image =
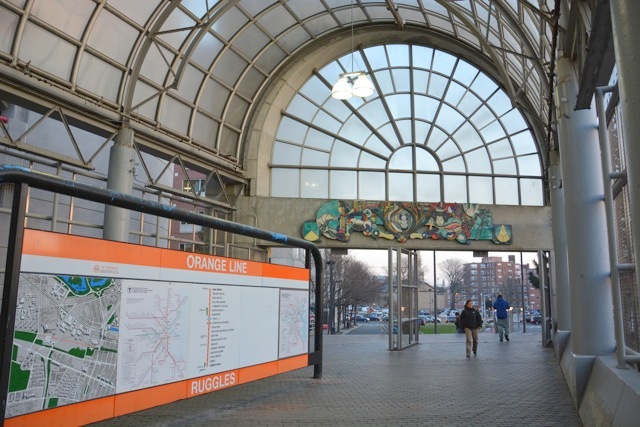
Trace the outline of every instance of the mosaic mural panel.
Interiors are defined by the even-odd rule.
[[[325,238],[347,242],[353,233],[359,233],[375,239],[382,238],[402,243],[410,239],[450,240],[463,244],[470,244],[472,240],[490,240],[499,245],[507,245],[512,243],[512,234],[511,225],[501,224],[493,224],[491,211],[476,204],[388,202],[330,200],[322,205],[317,211],[315,219],[305,221],[302,226],[301,233],[304,239],[315,242]]]

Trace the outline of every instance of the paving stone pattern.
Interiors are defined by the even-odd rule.
[[[402,351],[387,351],[388,337],[383,335],[359,335],[348,333],[324,337],[323,379],[314,380],[312,367],[261,380],[94,424],[100,426],[355,426],[367,427],[388,426],[582,426],[553,350],[542,347],[540,333],[510,334],[511,342],[499,342],[497,334],[486,332],[481,334],[477,357],[466,358],[464,336],[456,334],[421,335],[419,344]]]

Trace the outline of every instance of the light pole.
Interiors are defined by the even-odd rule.
[[[333,270],[333,266],[336,262],[333,260],[327,260],[326,262],[329,267],[329,282],[330,286],[329,305],[328,328],[328,334],[333,336],[334,332],[334,318],[335,314],[334,309],[334,294],[335,288],[334,290]]]

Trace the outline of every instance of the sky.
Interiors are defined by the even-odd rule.
[[[388,266],[388,254],[387,250],[349,250],[348,253],[370,265],[376,274],[386,274]],[[435,258],[436,266],[446,259],[453,258],[461,259],[463,263],[480,262],[481,258],[473,256],[473,251],[436,251]],[[423,265],[427,266],[427,271],[425,278],[427,282],[433,283],[434,279],[434,251],[419,251]],[[515,255],[516,263],[520,263],[520,252],[489,252],[487,256],[494,257],[500,257],[507,262],[509,255]],[[537,260],[537,252],[522,252],[522,263],[533,265],[533,260]],[[439,286],[442,280],[436,268],[436,279]]]

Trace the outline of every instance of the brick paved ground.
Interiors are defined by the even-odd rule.
[[[496,334],[487,332],[480,335],[478,357],[465,358],[464,335],[421,335],[419,344],[400,352],[387,351],[388,337],[381,335],[358,335],[351,333],[324,337],[323,380],[313,380],[313,368],[308,368],[121,417],[95,424],[101,426],[358,426],[366,427],[395,426],[582,426],[553,350],[541,347],[540,333],[512,334],[510,343],[499,343]]]

